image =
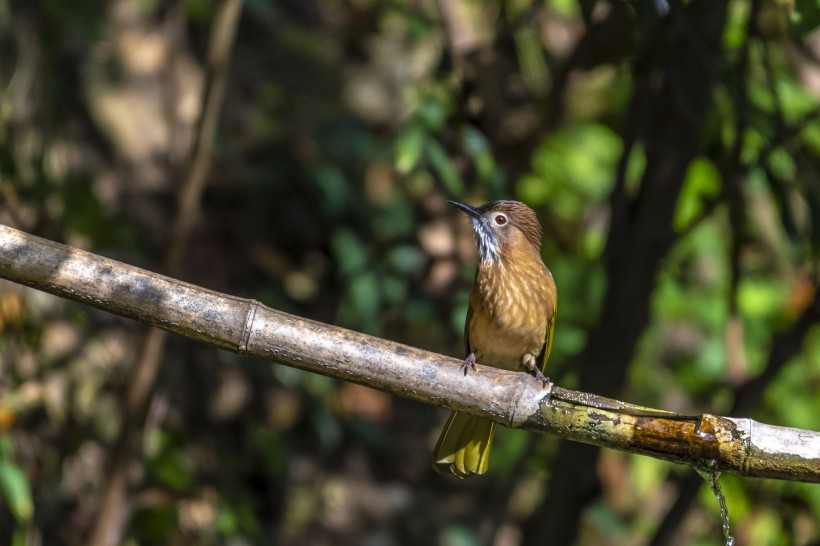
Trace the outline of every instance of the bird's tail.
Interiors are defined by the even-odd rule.
[[[494,433],[494,422],[467,414],[457,412],[453,412],[447,422],[439,438],[435,448],[433,466],[436,471],[442,474],[451,474],[463,479],[478,474],[483,474],[488,470],[490,452]]]

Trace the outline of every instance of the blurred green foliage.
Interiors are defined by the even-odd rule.
[[[581,381],[577,360],[597,326],[608,290],[629,279],[611,278],[613,210],[623,198],[636,210],[650,187],[647,162],[665,144],[635,137],[646,111],[663,120],[670,110],[687,108],[686,95],[659,110],[634,102],[641,89],[664,86],[664,39],[681,27],[696,44],[702,29],[688,27],[690,2],[507,1],[503,2],[277,2],[249,0],[244,3],[209,181],[189,249],[184,280],[261,301],[279,309],[461,357],[462,327],[476,258],[468,225],[445,201],[519,198],[535,208],[544,226],[543,254],[558,283],[561,303],[549,374],[567,388]],[[510,430],[499,431],[489,475],[461,484],[433,475],[428,458],[444,413],[358,386],[198,347],[174,338],[168,347],[131,477],[131,505],[123,544],[523,544],[529,524],[541,519],[554,477],[557,441]],[[698,152],[687,164],[670,223],[675,236],[654,275],[649,321],[629,362],[623,399],[684,412],[728,413],[745,385],[769,371],[773,339],[788,334],[817,295],[820,239],[820,53],[816,1],[730,0],[721,34],[724,51],[706,52],[700,63],[715,63],[719,75],[710,110],[688,112],[706,119]],[[160,267],[201,104],[208,40],[218,0],[29,3],[0,0],[0,215],[4,224],[152,269]],[[84,544],[93,525],[121,417],[119,408],[144,330],[129,322],[4,282],[0,294],[0,543]],[[645,458],[604,451],[592,470],[601,486],[592,499],[566,498],[584,512],[577,529],[577,544],[649,544],[680,489],[686,469]],[[813,485],[723,477],[734,533],[740,544],[814,544],[820,534],[820,489]],[[742,415],[771,423],[817,430],[820,412],[820,332],[813,328],[796,357],[777,369]],[[719,517],[714,497],[704,487],[673,544],[721,544]]]
[[[19,523],[26,523],[31,519],[33,511],[33,505],[31,493],[27,479],[23,469],[14,462],[14,447],[11,439],[4,434],[0,439],[0,493],[13,516]]]

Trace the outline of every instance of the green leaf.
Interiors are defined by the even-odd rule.
[[[0,435],[0,460],[10,459],[13,455],[14,451],[14,446],[12,441],[10,437],[6,435]]]
[[[322,196],[320,203],[327,213],[334,215],[349,209],[349,198],[351,193],[347,181],[339,168],[328,166],[323,166],[316,168],[312,173],[317,185],[321,190]]]
[[[801,144],[805,146],[809,152],[815,155],[820,155],[820,123],[809,123],[800,133],[800,138]]]
[[[474,164],[480,180],[489,180],[493,178],[496,173],[496,164],[488,142],[483,133],[477,129],[468,125],[463,128],[462,133],[462,138],[467,152]]]
[[[579,7],[578,2],[571,0],[550,0],[548,3],[551,9],[555,11],[559,15],[566,18],[575,17],[579,15]]]
[[[422,273],[427,262],[427,257],[425,253],[415,245],[396,245],[386,254],[386,262],[397,271],[406,275],[414,275]]]
[[[379,311],[381,306],[381,294],[379,290],[378,276],[372,272],[366,272],[351,280],[349,287],[349,293],[353,304],[358,312],[359,320],[372,322],[371,329],[377,327]]]
[[[816,108],[817,104],[815,97],[802,85],[794,81],[783,79],[779,79],[776,84],[779,98],[786,117],[791,120],[797,120],[802,116],[809,114]]]
[[[0,461],[0,493],[7,503],[10,511],[18,521],[27,521],[31,518],[33,511],[33,504],[30,490],[26,475],[20,467],[6,461]]]
[[[178,491],[182,491],[191,487],[192,483],[191,471],[182,451],[174,449],[164,454],[154,463],[154,473],[159,482],[172,489]]]
[[[745,277],[740,282],[738,289],[738,306],[742,314],[746,317],[766,318],[776,314],[781,308],[788,292],[787,286],[782,282],[754,277]]]
[[[797,175],[797,168],[794,157],[790,153],[780,147],[779,149],[772,150],[769,156],[769,163],[774,174],[775,174],[781,179],[793,180]]]
[[[431,139],[427,142],[426,153],[431,165],[450,194],[458,197],[464,193],[464,189],[461,178],[449,157],[443,148],[437,141]]]
[[[549,75],[546,61],[544,57],[543,48],[540,37],[532,27],[523,26],[514,33],[514,40],[519,64],[524,82],[530,92],[536,96],[542,96],[548,83]]]
[[[447,525],[438,537],[437,543],[446,546],[477,546],[479,543],[471,531],[464,527],[457,525]]]
[[[685,228],[695,221],[702,212],[704,204],[704,199],[714,197],[719,193],[722,181],[720,172],[712,162],[704,158],[697,158],[691,162],[687,171],[681,192],[678,200],[674,223],[675,229],[679,231]]]
[[[401,174],[407,174],[416,168],[421,158],[425,143],[427,139],[425,131],[416,126],[411,126],[397,139],[395,147],[395,168]]]
[[[724,31],[723,39],[724,47],[728,50],[736,50],[740,48],[747,39],[747,22],[749,7],[747,3],[741,2],[731,2],[729,5],[727,22]]]
[[[446,97],[431,94],[423,99],[418,110],[419,119],[423,122],[426,127],[433,131],[436,131],[443,128],[447,120],[449,113],[449,109],[445,103]]]
[[[346,276],[362,269],[368,261],[368,254],[365,246],[360,239],[353,231],[346,229],[342,229],[333,233],[331,237],[331,246],[337,264],[342,275]]]

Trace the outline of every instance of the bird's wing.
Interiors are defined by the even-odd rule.
[[[553,303],[552,313],[547,322],[545,340],[545,344],[541,352],[539,360],[539,367],[543,374],[550,355],[553,341],[554,328],[557,311],[557,304]]]
[[[469,356],[472,351],[469,336],[470,324],[473,314],[473,310],[472,305],[468,305],[467,315],[466,316],[463,336],[465,345],[465,356]]]

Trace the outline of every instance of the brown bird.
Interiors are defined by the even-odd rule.
[[[553,277],[541,258],[541,228],[534,211],[525,204],[515,201],[494,201],[477,208],[459,202],[449,201],[471,217],[480,260],[469,302],[464,334],[467,356],[463,364],[464,374],[477,363],[510,370],[526,370],[545,383],[549,380],[543,373],[551,349],[556,312],[557,292]],[[434,451],[434,470],[464,478],[487,472],[494,430],[492,421],[453,411],[442,432]]]

